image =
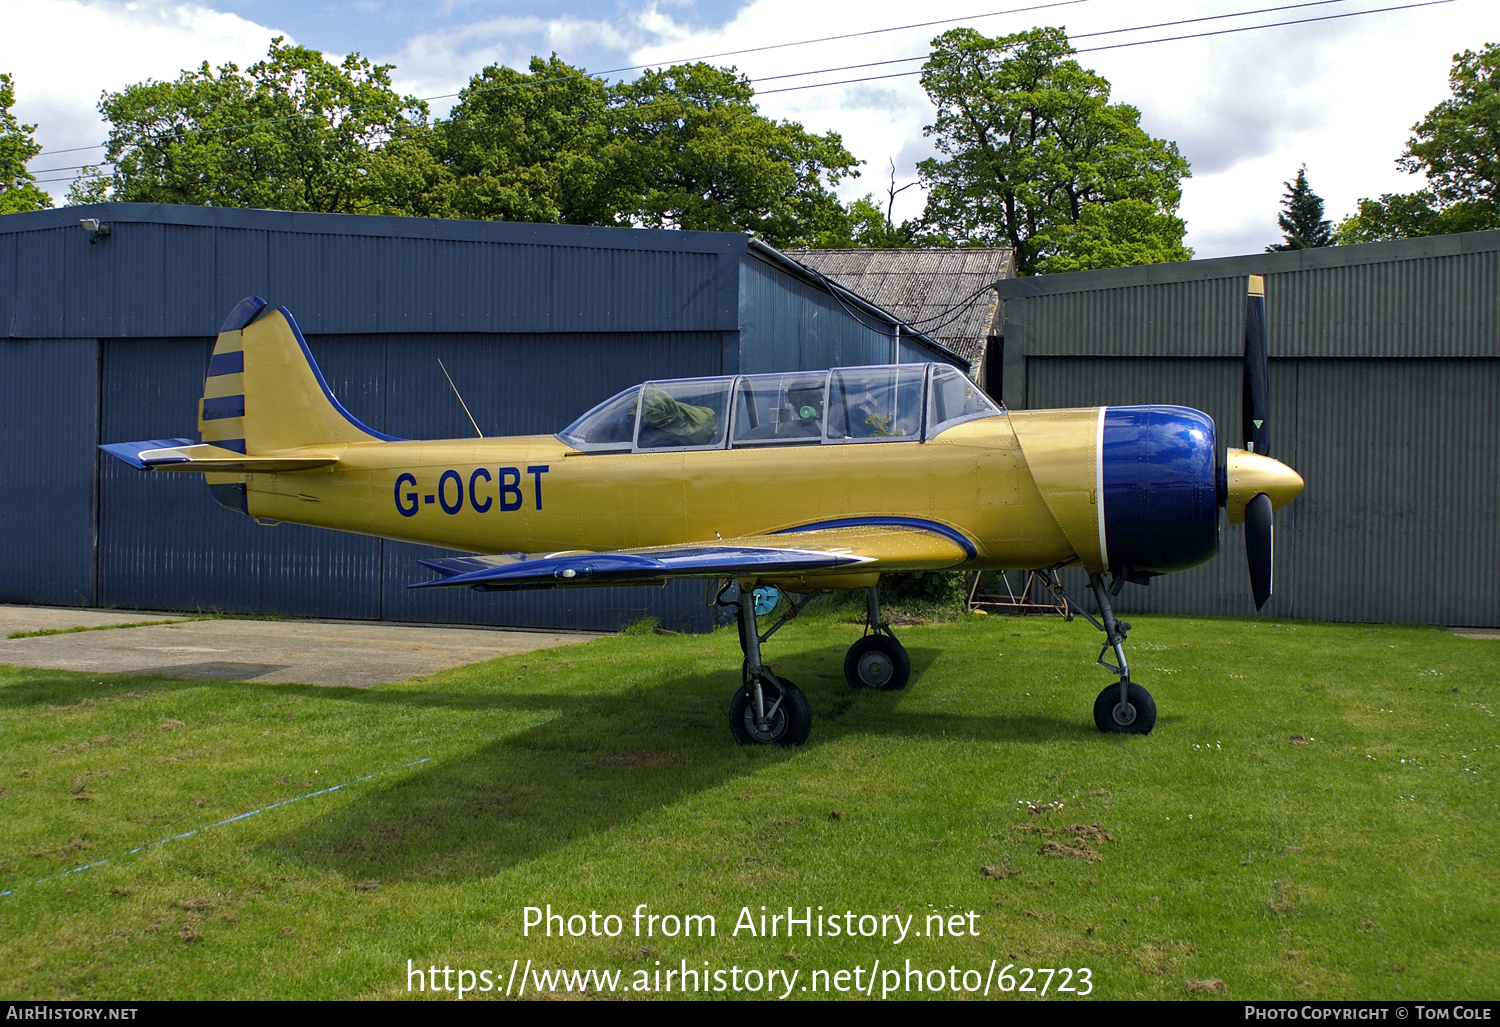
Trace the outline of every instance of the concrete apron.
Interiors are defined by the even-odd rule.
[[[496,657],[585,642],[601,636],[596,633],[395,624],[386,622],[211,620],[128,627],[108,627],[180,619],[184,614],[40,607],[0,606],[0,664],[99,673],[125,673],[277,683],[289,682],[358,687],[397,682]],[[108,628],[26,638],[8,638],[12,633],[75,628]]]

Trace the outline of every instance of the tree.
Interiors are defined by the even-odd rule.
[[[1051,235],[1056,251],[1042,260],[1042,270],[1046,275],[1093,269],[1190,260],[1193,252],[1181,243],[1186,227],[1180,218],[1162,213],[1149,201],[1128,197],[1106,204],[1089,204],[1083,208],[1076,223],[1060,225]]]
[[[633,81],[609,85],[552,55],[548,61],[533,57],[527,73],[492,65],[471,79],[449,119],[436,124],[429,145],[445,176],[431,191],[428,213],[442,216],[583,224],[755,232],[775,245],[807,245],[829,235],[850,234],[853,223],[831,189],[858,166],[835,133],[814,136],[795,123],[774,121],[757,113],[750,82],[733,70],[693,64],[649,71]]]
[[[1180,182],[1191,170],[1174,143],[1152,138],[1139,127],[1140,111],[1129,105],[1109,102],[1110,83],[1070,58],[1074,51],[1061,28],[1039,28],[994,40],[964,27],[938,36],[922,73],[923,85],[938,111],[927,131],[942,156],[922,162],[918,168],[929,189],[924,224],[964,245],[1011,246],[1019,274],[1191,257],[1182,243],[1186,225],[1175,214],[1181,198]],[[1136,203],[1112,215],[1107,208],[1128,199]],[[1132,233],[1142,229],[1150,233],[1138,239]]]
[[[810,134],[796,122],[777,122],[758,114],[750,81],[733,70],[698,63],[645,72],[635,80],[611,87],[612,125],[608,155],[618,211],[631,223],[652,227],[753,232],[777,246],[807,245],[845,225],[848,215],[831,190],[845,177],[857,174],[858,161],[845,149],[838,133]]]
[[[470,79],[447,121],[437,123],[430,147],[447,174],[432,198],[431,214],[460,218],[612,225],[620,220],[606,153],[610,142],[609,95],[605,83],[559,60],[555,52],[547,62],[533,56],[528,73],[491,65]]]
[[[1452,96],[1435,107],[1416,126],[1397,164],[1405,172],[1424,175],[1428,186],[1410,194],[1384,194],[1377,200],[1361,199],[1356,213],[1339,224],[1339,241],[1350,243],[1500,228],[1500,45],[1492,43],[1477,52],[1467,50],[1455,56],[1449,79]]]
[[[844,216],[831,227],[817,233],[811,245],[821,249],[889,248],[908,247],[914,245],[914,231],[910,222],[894,227],[886,211],[882,211],[873,193],[848,202],[844,209]]]
[[[1266,252],[1279,252],[1329,246],[1335,242],[1330,221],[1323,219],[1324,201],[1311,190],[1306,178],[1306,164],[1299,168],[1294,182],[1283,182],[1287,190],[1283,195],[1282,212],[1278,216],[1278,224],[1284,234],[1284,242],[1267,246]]]
[[[27,170],[27,163],[42,151],[42,146],[32,138],[37,126],[21,124],[10,109],[15,101],[13,80],[9,74],[0,74],[0,214],[22,212],[52,207],[51,197],[36,185],[34,175]]]
[[[271,41],[266,59],[241,72],[232,62],[214,72],[207,63],[172,82],[146,81],[103,96],[98,109],[112,123],[105,158],[114,164],[110,190],[116,200],[335,212],[401,212],[415,184],[426,180],[431,158],[420,137],[426,130],[426,106],[414,97],[398,95],[390,84],[390,65],[375,65],[353,53],[337,66],[312,49],[284,45],[280,36]]]

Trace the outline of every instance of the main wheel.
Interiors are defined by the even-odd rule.
[[[808,739],[811,725],[811,711],[805,695],[793,682],[779,678],[779,686],[768,679],[762,682],[763,700],[770,715],[764,729],[757,723],[753,685],[747,684],[738,689],[730,704],[729,717],[731,732],[741,745],[800,746]]]
[[[909,683],[911,667],[910,657],[904,647],[894,638],[884,634],[870,634],[859,640],[848,650],[844,663],[844,674],[851,687],[884,690],[899,690]]]
[[[1154,700],[1146,689],[1133,682],[1128,685],[1128,703],[1120,704],[1120,691],[1118,683],[1112,684],[1103,689],[1095,701],[1093,713],[1097,728],[1102,732],[1128,734],[1149,734],[1154,726],[1157,714]]]

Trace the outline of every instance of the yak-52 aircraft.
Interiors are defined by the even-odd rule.
[[[1048,568],[1077,562],[1087,571],[1106,638],[1099,662],[1120,678],[1098,694],[1093,716],[1100,731],[1147,734],[1157,718],[1153,699],[1130,675],[1123,648],[1127,626],[1114,617],[1110,601],[1125,581],[1190,568],[1216,555],[1221,506],[1230,524],[1245,521],[1257,609],[1271,590],[1271,512],[1294,499],[1304,484],[1296,472],[1265,455],[1266,363],[1260,281],[1250,279],[1243,448],[1219,460],[1213,419],[1194,409],[1167,405],[1007,412],[947,364],[908,364],[648,382],[606,400],[555,435],[434,441],[398,440],[359,423],[332,394],[290,312],[254,296],[239,302],[224,324],[208,367],[199,420],[201,440],[161,439],[101,447],[141,470],[203,473],[220,503],[245,514],[478,553],[422,562],[442,576],[411,587],[468,586],[484,590],[650,584],[677,577],[720,580],[717,602],[737,606],[744,678],[729,707],[730,729],[741,744],[799,745],[808,737],[812,714],[801,690],[763,664],[759,626],[753,590],[769,584],[806,598],[830,589],[864,589],[868,597],[867,633],[848,650],[844,671],[850,685],[895,690],[908,683],[910,658],[880,614],[876,583],[887,572]],[[731,580],[739,583],[739,598],[725,601]]]

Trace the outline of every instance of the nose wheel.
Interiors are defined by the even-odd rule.
[[[1127,697],[1122,701],[1120,684],[1112,684],[1103,689],[1096,699],[1093,709],[1095,725],[1101,732],[1125,734],[1149,734],[1156,723],[1156,708],[1154,700],[1148,691],[1134,682],[1127,682]]]

